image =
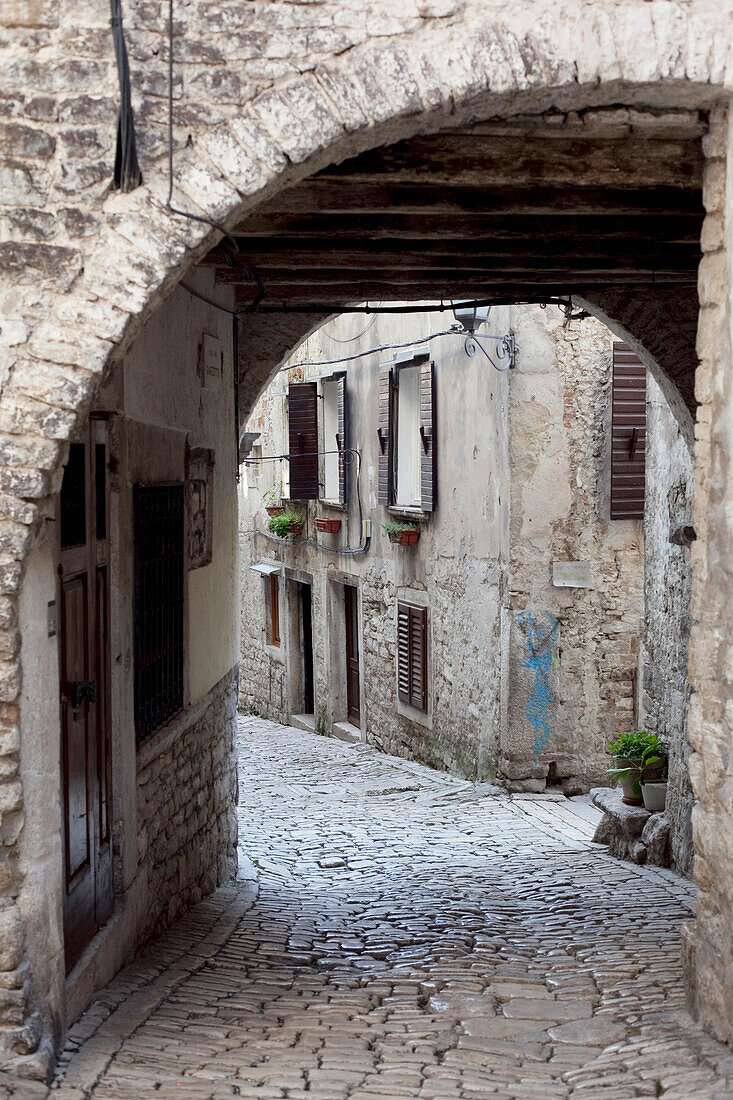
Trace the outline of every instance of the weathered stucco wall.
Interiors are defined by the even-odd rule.
[[[259,485],[243,471],[240,528],[242,576],[242,706],[283,719],[300,710],[300,648],[288,625],[298,610],[292,579],[312,579],[317,725],[327,730],[346,717],[338,643],[344,624],[339,585],[349,581],[360,586],[362,633],[362,734],[386,750],[473,775],[490,772],[495,761],[500,699],[500,641],[503,562],[507,554],[508,494],[503,490],[506,473],[506,377],[464,354],[464,337],[448,334],[430,344],[435,365],[438,448],[437,510],[422,520],[420,540],[414,549],[391,545],[381,526],[403,512],[377,506],[378,433],[378,365],[394,355],[386,351],[348,365],[347,392],[350,443],[361,452],[360,490],[364,517],[372,521],[371,545],[367,554],[329,553],[304,540],[292,546],[254,533],[266,529],[263,494],[285,470],[282,463],[264,463]],[[419,339],[447,328],[445,316],[377,317],[359,339],[350,338],[365,328],[364,318],[341,316],[307,339],[291,362],[325,360],[383,345]],[[398,598],[429,607],[430,701],[427,715],[396,705],[395,618]],[[330,375],[339,367],[297,368],[279,375],[257,405],[246,429],[261,432],[263,455],[287,453],[286,391],[288,382]],[[279,652],[263,639],[265,597],[262,578],[248,568],[249,563],[276,555],[286,566]],[[355,479],[347,512],[310,504],[307,537],[316,540],[313,517],[321,513],[344,518],[338,536],[317,535],[320,545],[358,547],[362,538]],[[510,322],[509,310],[494,311],[491,329],[502,333]]]
[[[300,643],[290,648],[287,628],[279,650],[263,638],[265,597],[262,578],[248,568],[251,562],[274,555],[300,578],[313,580],[316,648],[316,715],[324,731],[345,716],[334,638],[342,631],[343,611],[329,593],[331,582],[349,577],[360,583],[363,630],[363,735],[387,750],[474,775],[500,773],[514,789],[543,789],[548,781],[573,792],[607,781],[607,743],[614,734],[633,727],[639,642],[643,621],[643,542],[641,521],[609,521],[611,333],[592,318],[565,326],[559,310],[528,307],[494,311],[489,329],[497,335],[513,328],[518,348],[516,369],[502,376],[481,355],[468,359],[460,335],[442,337],[431,344],[438,383],[438,501],[436,513],[421,523],[420,541],[414,549],[391,548],[380,528],[392,515],[377,504],[377,366],[393,354],[386,351],[346,365],[350,440],[362,453],[363,508],[372,521],[373,543],[363,556],[331,555],[309,543],[270,542],[253,532],[266,526],[262,498],[286,464],[264,462],[261,474],[243,477],[242,523],[242,704],[284,720],[299,711],[298,678],[290,666],[301,659]],[[395,603],[400,597],[424,604],[430,609],[431,703],[429,715],[406,714],[395,693]],[[343,316],[329,323],[299,348],[292,361],[318,361],[416,338],[445,324],[426,315],[397,321],[379,317],[360,338],[341,343],[364,328],[363,320]],[[282,372],[257,404],[246,429],[263,433],[258,444],[265,455],[287,453],[287,380],[329,375],[338,366]],[[554,587],[552,562],[580,561],[588,570],[588,587]],[[535,704],[543,671],[533,658],[548,634],[548,686],[540,715]],[[297,612],[295,592],[285,579],[282,613],[286,621]],[[349,544],[358,544],[358,507],[353,499],[348,512]],[[319,536],[322,544],[338,546],[340,536]]]
[[[613,736],[634,726],[639,641],[644,621],[642,521],[610,521],[610,423],[612,334],[599,322],[590,318],[565,325],[558,309],[514,310],[519,365],[510,378],[511,555],[508,609],[509,661],[505,688],[507,699],[502,735],[502,772],[516,789],[542,790],[546,783],[560,783],[569,794],[607,781],[607,745]],[[553,582],[553,563],[578,562],[577,587],[558,587]]]
[[[690,548],[679,528],[692,524],[694,485],[694,457],[656,382],[648,376],[647,409],[647,492],[645,515],[644,587],[646,624],[643,640],[643,682],[642,719],[644,727],[664,737],[670,745],[669,782],[665,814],[670,824],[673,867],[685,875],[692,875],[693,853],[691,817],[693,798],[689,775],[687,725],[690,691],[687,654],[691,626],[690,603],[692,576]],[[682,542],[672,542],[669,537],[676,531]]]

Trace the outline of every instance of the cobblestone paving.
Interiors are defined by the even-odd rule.
[[[241,838],[257,875],[199,905],[114,982],[74,1028],[50,1100],[249,1097],[297,1100],[443,1100],[664,1097],[732,1098],[733,1055],[694,1027],[685,1013],[678,929],[693,907],[693,888],[669,873],[614,861],[590,842],[594,812],[583,803],[497,796],[486,784],[477,786],[358,747],[249,718],[240,722]]]

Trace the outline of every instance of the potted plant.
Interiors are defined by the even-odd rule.
[[[268,522],[268,529],[280,538],[297,537],[301,535],[304,525],[304,519],[299,513],[292,511],[286,511],[282,510],[280,514],[271,516]]]
[[[624,804],[639,805],[643,802],[642,782],[654,783],[660,780],[664,772],[667,756],[667,745],[655,734],[642,730],[634,733],[621,734],[618,738],[610,743],[608,751],[614,756],[614,767],[609,769],[609,775],[622,786]]]
[[[417,544],[420,534],[420,529],[419,525],[413,523],[399,522],[391,522],[383,525],[383,528],[391,543],[407,546]]]
[[[280,502],[282,494],[282,478],[280,478],[275,486],[264,493],[263,497],[268,515],[272,517],[280,515],[284,512],[284,508]]]
[[[340,529],[341,525],[341,518],[329,518],[321,516],[315,519],[315,524],[317,529],[323,532],[331,534],[337,533]]]

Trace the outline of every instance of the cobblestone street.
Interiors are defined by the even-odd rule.
[[[584,802],[507,796],[376,752],[248,717],[240,721],[240,832],[245,873],[236,888],[225,888],[197,907],[117,978],[73,1029],[51,1096],[53,1100],[246,1097],[321,1100],[520,1098],[733,1097],[733,1057],[728,1050],[702,1034],[686,1017],[678,930],[695,905],[691,885],[666,871],[615,861],[590,843],[597,812]],[[45,1089],[27,1081],[13,1095],[45,1096]]]

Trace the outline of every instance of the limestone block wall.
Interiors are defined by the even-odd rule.
[[[733,695],[733,650],[731,646],[730,611],[733,601],[733,583],[730,570],[733,548],[731,444],[733,437],[733,401],[731,279],[732,234],[730,218],[733,205],[730,124],[727,110],[715,111],[705,145],[707,158],[704,181],[704,200],[707,214],[702,241],[704,254],[699,274],[700,317],[697,348],[700,362],[696,378],[696,396],[699,403],[695,427],[695,488],[694,525],[698,537],[691,549],[693,578],[691,610],[693,621],[689,649],[689,666],[692,688],[688,724],[689,739],[693,750],[689,763],[693,789],[698,801],[693,811],[695,878],[699,888],[696,924],[687,931],[686,944],[692,1006],[706,1027],[721,1038],[733,1040],[733,879],[729,873],[733,828],[730,769],[733,733],[730,699]]]
[[[511,554],[507,604],[508,661],[504,681],[505,703],[501,741],[501,771],[515,789],[542,790],[547,782],[561,785],[570,793],[608,782],[607,744],[612,737],[635,726],[639,643],[644,623],[642,522],[610,520],[611,381],[612,333],[592,317],[565,326],[558,310],[517,309],[514,313],[518,347],[517,369],[510,376],[510,426]],[[578,562],[580,587],[559,587],[553,583],[553,563]]]
[[[137,852],[139,872],[146,882],[145,899],[138,936],[145,941],[220,884],[229,880],[236,871],[237,822],[236,818],[237,772],[235,744],[238,689],[238,674],[232,670],[205,698],[166,730],[163,737],[141,747],[137,762]]]
[[[641,720],[646,728],[663,736],[670,745],[669,781],[666,812],[670,825],[673,866],[681,873],[691,876],[693,864],[692,824],[691,819],[693,797],[689,774],[687,724],[690,690],[688,671],[688,646],[691,626],[690,603],[692,580],[690,545],[670,542],[671,529],[693,524],[694,458],[690,442],[686,439],[653,377],[649,373],[647,399],[647,496],[645,512],[644,569],[645,628],[643,638],[643,691]]]

